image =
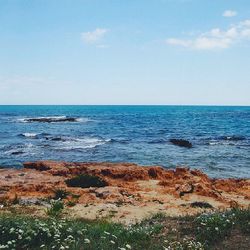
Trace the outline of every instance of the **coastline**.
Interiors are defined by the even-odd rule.
[[[48,161],[24,162],[24,168],[20,169],[0,169],[0,183],[1,189],[0,200],[0,204],[6,203],[16,200],[16,208],[37,215],[42,216],[46,214],[44,208],[49,206],[48,200],[51,199],[56,192],[65,191],[67,195],[61,198],[67,207],[65,212],[69,217],[81,218],[93,220],[98,219],[109,219],[114,222],[118,222],[128,225],[136,223],[154,214],[162,213],[168,216],[179,216],[194,215],[206,211],[220,211],[235,207],[246,208],[250,206],[250,179],[214,179],[210,178],[205,174],[198,170],[191,170],[188,168],[178,167],[173,170],[168,170],[158,166],[145,167],[129,163],[80,163]],[[89,176],[96,178],[89,186],[82,187],[71,185],[66,181],[72,179],[78,176],[82,176],[85,178]],[[5,207],[3,207],[1,212],[5,212]]]

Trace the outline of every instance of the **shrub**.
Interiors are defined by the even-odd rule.
[[[82,174],[67,180],[64,182],[70,187],[79,187],[83,188],[96,187],[102,187],[107,186],[107,182],[100,178],[101,177],[95,176],[84,174]]]
[[[53,199],[51,202],[51,207],[47,209],[46,214],[47,212],[47,215],[54,217],[59,217],[61,214],[64,207],[64,205],[62,201],[58,200],[54,201]]]
[[[55,190],[54,191],[54,195],[53,199],[57,200],[60,199],[65,199],[69,194],[70,193],[63,189],[57,189]]]

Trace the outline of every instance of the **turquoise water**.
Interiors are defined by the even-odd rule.
[[[211,176],[216,177],[250,177],[250,107],[220,107],[198,106],[0,106],[0,165],[7,167],[13,166],[18,167],[25,161],[48,159],[71,161],[89,161],[130,162],[146,165],[160,165],[168,168],[172,168],[178,165],[201,169]],[[189,140],[193,145],[192,149],[178,147],[168,141],[172,138],[179,138]],[[74,121],[65,121],[65,118],[74,118]],[[28,120],[31,118],[38,118],[38,120]],[[47,117],[46,121],[40,118]]]

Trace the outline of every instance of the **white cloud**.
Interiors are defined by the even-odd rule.
[[[89,44],[93,44],[101,40],[108,31],[109,30],[101,28],[97,28],[93,31],[92,31],[81,33],[81,37],[84,42]]]
[[[178,39],[174,38],[170,38],[166,40],[167,43],[171,45],[177,45],[185,47],[189,47],[191,45],[191,41],[187,40]]]
[[[232,26],[226,30],[222,30],[219,28],[215,28],[207,32],[199,34],[198,36],[194,37],[191,39],[184,39],[170,38],[166,39],[166,43],[170,45],[180,46],[183,47],[193,49],[201,50],[224,49],[229,48],[230,46],[238,41],[241,41],[250,38],[250,20],[246,20],[240,23]]]
[[[222,15],[222,16],[227,17],[233,17],[237,15],[237,12],[232,10],[225,10]]]

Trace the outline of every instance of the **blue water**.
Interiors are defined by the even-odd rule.
[[[172,168],[178,165],[201,169],[213,177],[250,177],[250,107],[220,107],[198,106],[0,106],[0,165],[7,167],[13,166],[19,167],[23,162],[46,159],[71,161],[126,162],[132,162],[145,165],[160,165],[168,168]],[[62,116],[77,118],[76,122],[29,122],[28,118],[53,117],[54,121],[65,117]],[[192,149],[178,147],[168,141],[172,138],[181,138],[191,141],[193,145]]]

